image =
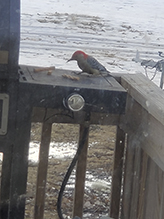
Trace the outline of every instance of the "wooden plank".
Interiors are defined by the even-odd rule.
[[[71,80],[68,78],[61,76],[64,75],[77,76],[76,74],[69,70],[61,69],[56,69],[52,70],[52,74],[51,75],[47,75],[47,71],[43,72],[34,73],[35,66],[29,66],[21,65],[20,67],[23,75],[26,77],[27,81],[23,80],[21,81],[25,83],[28,81],[29,83],[40,84],[58,86],[76,87],[81,88],[90,89],[107,90],[116,91],[120,91],[125,92],[125,91],[121,85],[116,81],[114,77],[109,76],[103,77],[100,75],[95,76],[95,75],[82,74],[78,75],[79,79],[80,80]]]
[[[129,95],[128,94],[127,102],[127,106],[126,113],[124,117],[123,116],[121,117],[122,121],[120,125],[123,130],[134,137],[135,141],[139,142],[142,148],[157,164],[163,171],[164,169],[164,144],[163,137],[164,129],[164,125],[145,109],[136,101]]]
[[[138,134],[138,126],[139,128],[142,121],[142,117],[140,116],[142,112],[140,105],[133,100],[130,95],[128,95],[127,100],[127,107],[125,116],[124,121],[124,126],[122,127],[124,131],[128,133],[127,143],[127,147],[125,165],[124,181],[123,186],[123,191],[122,210],[121,212],[122,218],[129,219],[132,213],[131,209],[131,205],[132,201],[134,202],[134,206],[133,210],[135,211],[134,214],[136,214],[137,208],[136,204],[136,200],[132,198],[134,197],[136,198],[137,194],[135,192],[135,184],[134,180],[135,176],[135,170],[139,174],[140,169],[137,165],[137,157],[138,154],[139,157],[140,151],[139,153],[140,149],[137,151],[137,150],[136,147],[140,148],[141,147],[140,137]],[[134,154],[137,152],[137,154]],[[138,186],[137,189],[138,191]]]
[[[139,193],[138,206],[138,210],[137,214],[138,218],[143,219],[145,219],[145,210],[146,200],[145,196],[147,195],[145,195],[146,187],[147,171],[148,168],[149,160],[150,159],[146,153],[142,150],[142,161],[141,165],[142,165],[141,171],[140,188]]]
[[[123,190],[122,205],[121,214],[121,218],[128,219],[130,218],[131,200],[132,193],[133,177],[134,172],[133,171],[134,165],[134,161],[135,149],[132,145],[133,137],[128,135],[127,138],[127,146],[126,150],[125,165],[124,175]]]
[[[128,75],[123,75],[121,78],[121,84],[136,101],[150,114],[156,119],[164,125],[164,95],[163,91],[152,82],[145,77],[144,75],[140,74],[136,74],[130,75],[132,74],[126,74]]]
[[[112,176],[112,180],[111,195],[110,214],[111,217],[116,219],[119,218],[120,206],[121,191],[122,187],[121,188],[122,181],[123,163],[124,152],[125,142],[125,135],[124,131],[119,128],[119,126],[117,127],[116,142],[114,156],[114,160]]]
[[[164,159],[164,143],[163,139],[164,127],[164,98],[163,91],[142,75],[125,75],[121,78],[121,82],[124,88],[128,90],[127,107],[125,117],[123,118],[121,126],[126,133],[130,136],[131,142],[135,142],[135,149],[137,145],[143,149],[143,156],[139,156],[140,152],[134,151],[134,162],[131,164],[134,165],[132,170],[133,176],[132,182],[131,196],[126,194],[126,190],[128,191],[129,182],[126,179],[127,166],[125,169],[125,173],[123,203],[123,218],[138,218],[143,219],[147,218],[154,219],[163,218],[163,209],[160,203],[163,203],[164,193],[163,189]],[[126,162],[129,166],[128,155]],[[128,208],[127,205],[132,205]],[[129,208],[131,208],[130,213],[129,212]]]
[[[160,218],[159,217],[159,201],[157,191],[157,179],[158,181],[157,174],[157,168],[158,168],[152,160],[150,159],[149,165],[147,171],[147,180],[145,190],[146,188],[145,194],[146,192],[145,203],[145,218],[156,219]]]
[[[159,212],[160,212],[159,217],[159,219],[163,219],[164,217],[164,206],[163,208],[164,204],[164,186],[163,188],[164,182],[164,173],[162,170],[161,178],[160,182],[159,191],[161,195],[160,203],[160,207]]]
[[[141,149],[141,148],[137,141],[136,143],[134,140],[133,145],[130,145],[135,148],[134,161],[133,178],[132,192],[131,199],[130,217],[131,218],[138,219],[137,213],[138,215],[138,202],[139,198],[140,184],[140,178],[142,158]]]
[[[8,215],[8,219],[15,219],[20,218],[20,219],[24,218],[25,209],[26,191],[27,176],[28,164],[28,153],[30,137],[31,123],[31,106],[27,104],[28,102],[28,97],[23,94],[24,93],[19,92],[18,98],[18,102],[16,114],[16,122],[15,131],[11,129],[10,130],[11,133],[13,131],[15,135],[14,140],[11,145],[12,145],[12,151],[10,147],[10,149],[12,154],[12,162],[11,166],[12,166],[10,182],[10,203]],[[13,113],[12,115],[12,120],[13,118]]]
[[[42,129],[41,142],[39,156],[39,162],[37,176],[36,196],[35,200],[34,219],[43,219],[44,217],[45,191],[46,190],[47,174],[48,162],[49,148],[51,136],[51,132],[52,124],[47,123],[43,123]]]
[[[9,150],[8,152],[6,151],[3,155],[2,168],[1,179],[1,183],[0,190],[1,188],[0,195],[1,195],[0,200],[0,218],[3,219],[7,219],[8,215],[9,202],[8,202],[10,195],[10,186],[11,170],[12,158],[12,154]]]
[[[85,124],[81,124],[80,127],[79,145],[81,145],[81,142],[84,141],[84,145],[82,145],[82,150],[80,154],[79,158],[77,162],[76,173],[75,189],[74,196],[74,202],[73,213],[73,217],[77,216],[81,218],[82,218],[83,212],[83,202],[84,196],[85,180],[87,161],[87,156],[88,142],[89,130],[89,126],[86,122]],[[83,134],[86,133],[86,136]],[[85,139],[83,138],[85,137]]]
[[[163,177],[164,173],[161,170],[155,163],[151,158],[150,160],[147,173],[146,189],[145,194],[146,192],[145,203],[145,217],[143,218],[157,219],[161,218],[161,217],[163,214],[163,204],[162,206],[163,198]]]
[[[143,137],[142,146],[143,150],[145,150],[148,154],[156,163],[163,171],[164,169],[164,143],[163,139],[164,127],[161,123],[152,117],[150,116],[147,120],[148,127],[148,131],[147,129],[145,133],[143,129],[143,135],[146,135],[144,139]]]
[[[47,108],[49,109],[39,107],[35,107],[33,108],[32,117],[32,122],[41,122],[56,123],[63,123],[80,124],[84,123],[85,119],[86,112],[82,111],[76,112],[68,112],[68,110],[58,109],[53,109]],[[119,125],[120,117],[121,116],[117,114],[101,113],[91,112],[90,118],[90,122],[91,124],[108,125]]]
[[[134,164],[133,177],[133,182],[131,198],[130,211],[130,218],[131,218],[138,219],[136,218],[145,219],[145,218],[156,219],[163,218],[163,212],[164,214],[163,205],[163,200],[164,196],[163,187],[163,180],[164,174],[162,170],[155,164],[153,160],[149,158],[147,154],[143,151],[143,157],[142,161],[138,159],[138,164],[142,166],[141,171],[141,175],[139,179],[137,179],[137,175],[135,171],[135,166]],[[135,153],[136,158],[133,160],[137,160],[137,157]]]

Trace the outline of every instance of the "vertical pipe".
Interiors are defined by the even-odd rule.
[[[88,123],[85,123],[80,125],[79,146],[80,144],[82,148],[82,150],[77,161],[76,174],[75,188],[74,199],[74,204],[73,213],[73,217],[77,216],[81,218],[82,218],[83,212],[83,201],[84,197],[85,179],[86,169],[87,161],[87,157],[88,141],[89,131],[89,127]],[[81,145],[81,142],[83,142],[83,145]],[[82,138],[86,137],[85,138],[85,139]],[[86,133],[85,135],[83,134]]]
[[[51,132],[52,124],[47,123],[43,123],[42,130],[41,143],[40,147],[39,160],[38,170],[37,177],[37,184],[36,193],[35,206],[34,215],[34,219],[43,219],[44,217],[44,208],[45,194],[47,175],[48,162],[49,148],[51,136]]]
[[[162,70],[160,84],[160,88],[162,89],[163,88],[164,76],[164,61],[162,61]]]

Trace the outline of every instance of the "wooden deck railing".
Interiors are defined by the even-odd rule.
[[[122,75],[120,82],[123,87],[127,90],[128,94],[126,109],[126,113],[111,123],[117,126],[117,130],[115,152],[113,167],[113,176],[111,192],[111,203],[109,207],[110,216],[115,219],[119,218],[124,219],[134,218],[135,219],[156,219],[163,218],[164,210],[163,212],[164,192],[163,186],[164,178],[164,143],[163,139],[164,127],[164,102],[163,91],[145,77],[142,75],[139,74],[135,75]],[[83,161],[81,164],[80,159],[77,169],[81,170],[81,165],[84,173],[84,177],[80,176],[77,171],[76,182],[76,189],[78,200],[75,195],[74,210],[74,215],[82,216],[83,192],[79,194],[79,188],[81,192],[84,188],[84,187],[86,164],[85,165],[87,154],[87,144],[81,156]],[[109,121],[105,120],[101,124],[109,124],[110,118]]]
[[[147,79],[147,78],[140,74],[130,75],[128,74],[121,77],[121,85],[127,90],[128,94],[126,110],[126,114],[122,118],[120,122],[120,127],[127,135],[127,143],[124,174],[123,189],[120,218],[123,219],[160,219],[164,218],[164,212],[163,208],[164,198],[164,189],[163,185],[164,181],[164,92],[153,83]],[[119,218],[114,214],[115,209],[110,209],[114,218]],[[115,199],[113,197],[112,203]],[[115,183],[113,186],[116,187]]]

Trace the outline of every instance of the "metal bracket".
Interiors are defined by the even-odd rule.
[[[7,94],[2,94],[1,92],[0,97],[0,135],[5,135],[7,132],[8,116],[9,106],[9,95]]]

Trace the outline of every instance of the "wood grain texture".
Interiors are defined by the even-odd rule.
[[[41,142],[39,154],[39,160],[37,176],[36,195],[35,202],[34,219],[43,219],[44,217],[44,213],[45,195],[47,178],[48,162],[49,154],[49,150],[51,135],[52,124],[44,123],[43,122],[42,129]]]
[[[121,125],[124,131],[133,136],[133,140],[140,143],[142,149],[153,159],[162,170],[164,170],[164,143],[163,139],[164,127],[164,100],[163,91],[150,81],[142,75],[138,75],[129,75],[129,77],[124,75],[122,78],[122,84],[127,91],[128,91],[128,95],[126,107],[126,113],[124,117],[122,117],[122,123]]]
[[[116,141],[114,155],[114,159],[112,177],[112,182],[111,195],[110,212],[110,216],[115,219],[117,219],[119,216],[120,206],[120,202],[122,185],[122,181],[123,165],[124,152],[125,144],[125,135],[124,131],[117,127]]]
[[[141,74],[132,74],[134,75],[128,74],[126,76],[126,74],[121,77],[121,84],[127,91],[129,95],[133,98],[150,114],[164,125],[164,92],[151,81],[143,75]]]
[[[125,116],[122,116],[120,125],[124,131],[128,134],[127,149],[125,165],[122,208],[121,219],[127,219],[131,218],[136,219],[160,219],[164,217],[164,211],[162,207],[164,199],[164,191],[163,187],[164,177],[164,143],[163,139],[164,127],[164,100],[163,91],[145,77],[139,74],[134,75],[125,75],[121,77],[121,83],[128,93]]]

